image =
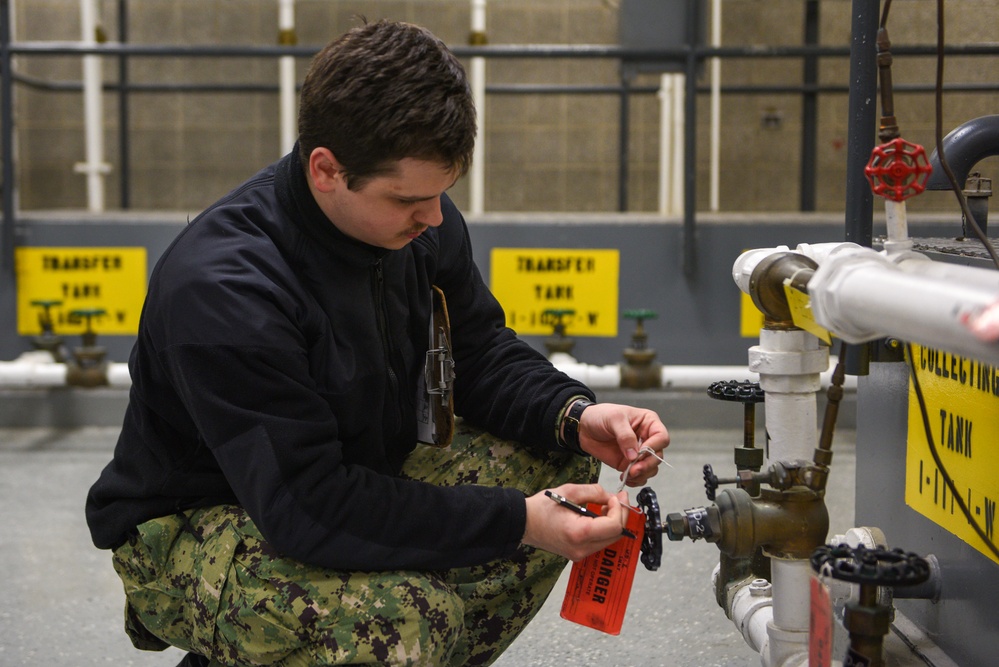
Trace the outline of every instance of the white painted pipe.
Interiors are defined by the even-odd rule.
[[[672,206],[671,215],[682,215],[684,211],[685,201],[684,175],[685,163],[684,143],[683,139],[685,132],[685,94],[686,90],[685,75],[681,73],[672,74],[673,106],[672,116],[673,124],[673,140],[672,144],[673,168],[671,172],[671,195],[670,199]]]
[[[767,422],[770,461],[810,459],[817,444],[817,393],[821,388],[821,373],[829,369],[829,347],[821,346],[818,338],[804,330],[773,330],[764,328],[760,334],[760,344],[749,349],[749,369],[760,374],[760,386],[765,392],[764,410]]]
[[[286,154],[291,151],[297,139],[297,98],[295,60],[293,56],[280,56],[279,61],[279,108],[280,150],[282,155]],[[293,43],[293,39],[286,37],[294,35],[295,25],[295,11],[294,0],[279,0],[278,15],[279,39],[282,44]]]
[[[742,634],[748,646],[759,653],[763,667],[807,667],[810,608],[810,582],[811,570],[809,561],[772,559],[772,584],[764,579],[747,579],[734,585],[729,594],[726,613]],[[718,567],[712,577],[717,577]]]
[[[668,74],[661,74],[660,79],[660,86],[657,95],[659,100],[660,110],[659,193],[659,215],[669,215],[673,213],[671,206],[671,173],[673,162],[673,132],[672,113],[673,109],[672,100],[672,77]]]
[[[712,212],[717,212],[719,208],[720,174],[720,136],[721,114],[720,104],[721,72],[721,59],[713,56],[710,60],[711,83],[710,104],[710,152],[709,207]],[[712,11],[711,45],[716,48],[721,46],[721,0],[712,0]]]
[[[885,206],[887,239],[884,244],[884,253],[890,257],[911,250],[914,245],[908,234],[906,206],[905,201],[896,201],[885,199]]]
[[[739,288],[747,294],[751,291],[749,287],[752,274],[758,264],[771,255],[776,253],[792,251],[790,247],[783,245],[778,247],[753,249],[745,251],[734,261],[732,271],[733,279]],[[809,244],[803,243],[798,245],[793,251],[806,256],[821,264],[830,253],[843,246],[861,247],[852,243],[830,242],[832,243]]]
[[[812,570],[808,559],[793,559],[771,558],[771,576],[773,587],[774,605],[770,636],[770,651],[771,659],[774,664],[783,664],[789,656],[803,649],[807,651],[810,610],[810,582]],[[776,629],[780,631],[780,637],[772,630]]]
[[[684,155],[683,128],[684,114],[684,74],[667,74],[661,75],[658,96],[660,102],[659,211],[661,215],[677,216],[683,213],[684,190],[683,185]]]
[[[484,155],[485,135],[485,109],[486,63],[484,57],[472,57],[470,64],[470,82],[476,113],[477,134],[473,151],[473,159],[469,174],[469,190],[470,213],[474,215],[482,214],[485,209],[484,201],[485,197],[485,159]],[[486,27],[486,0],[471,0],[471,30],[473,35],[485,35]]]
[[[769,635],[768,628],[773,617],[772,585],[765,579],[747,580],[734,587],[727,614],[742,634],[748,646],[762,656],[769,654]],[[716,566],[713,578],[717,576],[721,566]]]
[[[104,144],[103,83],[101,55],[84,55],[82,61],[85,138],[85,162],[74,164],[74,172],[86,175],[88,210],[92,212],[101,212],[105,209],[104,188],[104,176],[110,171],[110,167],[104,160]],[[97,44],[98,15],[97,0],[81,0],[81,45],[91,47]]]
[[[905,250],[902,245],[890,255],[851,243],[826,243],[822,244],[799,244],[794,250],[815,260],[819,266],[808,285],[811,308],[817,322],[836,336],[850,343],[861,343],[889,336],[993,363],[999,363],[999,345],[978,340],[963,322],[999,301],[999,271],[934,261],[921,254]],[[786,245],[773,248],[754,249],[742,253],[733,264],[733,280],[747,294],[752,272],[761,261],[773,253],[790,251]],[[908,235],[904,229],[904,211],[896,210],[892,225],[895,242],[903,245]]]
[[[54,362],[50,353],[43,351],[31,351],[21,355],[13,361],[0,362],[0,387],[35,386],[60,386],[65,384],[66,371],[65,364]],[[714,381],[743,380],[757,381],[757,374],[749,372],[747,366],[708,366],[677,365],[662,367],[662,379],[663,389],[703,391]],[[552,356],[551,361],[557,368],[594,389],[620,388],[620,365],[615,364],[600,366],[580,363],[568,354],[559,353]],[[127,363],[108,363],[108,385],[115,387],[128,387],[131,383]],[[844,387],[855,390],[856,382],[851,385],[849,376]],[[823,376],[823,384],[828,384],[831,374]]]
[[[43,353],[50,361],[46,363],[37,358],[27,357],[23,355],[14,361],[6,362],[0,362],[0,387],[13,388],[35,388],[66,386],[67,369],[66,365],[52,361],[48,352]]]
[[[760,380],[760,374],[747,366],[729,365],[663,365],[661,369],[661,382],[663,390],[681,390],[706,391],[711,384],[718,381],[745,380],[755,382]],[[614,389],[621,388],[621,364],[593,365],[582,363],[566,353],[556,353],[549,358],[556,368],[593,389]],[[821,387],[827,387],[831,384],[832,371],[827,369],[819,375],[819,383]],[[856,376],[846,376],[843,387],[847,390],[856,390]]]
[[[884,337],[893,337],[999,365],[999,343],[978,340],[963,323],[963,319],[981,312],[999,300],[999,271],[932,262],[933,270],[922,272],[923,262],[905,261],[905,270],[870,248],[844,247],[829,255],[816,271],[808,285],[811,307],[817,322],[847,342],[860,343]]]
[[[126,388],[132,385],[128,365],[129,364],[120,362],[113,362],[108,364],[107,374],[108,382],[108,386],[116,388]]]
[[[55,362],[48,351],[31,351],[22,354],[12,361],[0,362],[0,388],[45,388],[62,387],[67,385],[68,366],[64,363]],[[107,365],[108,385],[112,387],[129,387],[131,382],[127,363],[112,362]]]

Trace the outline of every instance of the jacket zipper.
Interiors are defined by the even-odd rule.
[[[382,260],[378,259],[375,263],[375,302],[378,328],[382,344],[384,359],[393,399],[398,395],[398,379],[392,364],[391,345],[388,329],[387,307],[385,297],[385,284]]]

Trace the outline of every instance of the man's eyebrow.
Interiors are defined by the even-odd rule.
[[[429,201],[429,200],[437,198],[441,196],[440,194],[426,195],[396,195],[395,198],[401,201],[412,202]]]

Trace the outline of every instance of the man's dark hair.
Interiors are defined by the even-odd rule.
[[[348,187],[358,190],[368,178],[389,172],[392,162],[406,158],[435,161],[454,168],[462,176],[470,166],[476,131],[475,110],[464,68],[441,40],[422,27],[400,22],[378,21],[357,27],[331,42],[314,59],[302,85],[299,115],[299,153],[305,165],[315,147],[329,148],[346,171]]]

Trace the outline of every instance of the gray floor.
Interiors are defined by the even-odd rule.
[[[0,599],[0,666],[176,665],[181,652],[147,653],[133,650],[121,628],[122,589],[110,565],[109,554],[93,548],[81,513],[86,491],[110,457],[117,431],[113,426],[72,429],[0,428],[0,569],[5,575]],[[666,543],[663,568],[652,573],[639,566],[622,632],[616,638],[560,619],[565,576],[536,620],[496,664],[501,667],[559,665],[593,666],[748,667],[760,662],[714,602],[710,587],[710,573],[717,560],[717,549],[708,543]],[[668,459],[676,468],[665,468],[652,482],[664,513],[705,504],[700,468],[710,462],[718,472],[732,469],[732,447],[742,443],[739,430],[673,430]],[[835,458],[828,496],[833,531],[840,532],[853,524],[854,431],[838,432],[834,445]],[[613,470],[602,478],[608,489],[616,486]]]

